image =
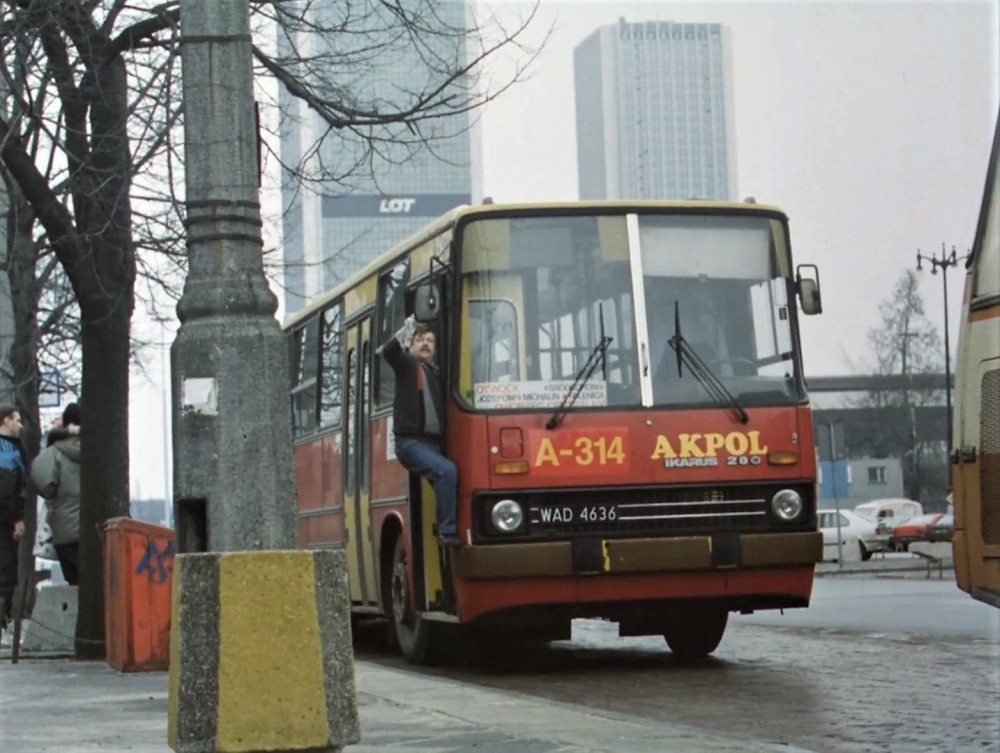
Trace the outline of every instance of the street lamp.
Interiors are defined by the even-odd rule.
[[[931,263],[931,274],[936,275],[939,267],[942,271],[944,314],[944,337],[945,359],[946,393],[947,451],[949,454],[952,449],[952,418],[950,368],[950,351],[949,336],[947,272],[949,267],[957,265],[960,261],[964,262],[968,257],[968,253],[960,259],[953,244],[950,254],[946,253],[945,245],[943,242],[940,259],[936,254],[928,256],[921,253],[919,248],[917,254],[917,271],[923,271],[922,260]]]

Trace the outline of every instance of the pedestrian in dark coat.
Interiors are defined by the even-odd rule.
[[[13,405],[0,406],[0,629],[5,627],[12,613],[13,595],[18,580],[18,546],[24,531],[24,495],[27,478],[28,461],[19,439],[22,425],[20,413]]]

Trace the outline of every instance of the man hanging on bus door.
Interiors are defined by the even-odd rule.
[[[457,484],[457,469],[454,463],[443,455],[441,445],[443,416],[440,373],[435,360],[436,344],[434,333],[427,324],[418,324],[412,314],[405,321],[403,326],[381,349],[382,355],[395,372],[395,394],[393,412],[395,450],[397,458],[406,469],[430,481],[435,490],[437,518],[436,530],[440,546],[458,546],[456,514]]]

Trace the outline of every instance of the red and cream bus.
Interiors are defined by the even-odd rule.
[[[968,265],[963,301],[956,369],[956,402],[953,420],[954,447],[951,449],[955,530],[952,543],[956,578],[959,587],[981,601],[1000,608],[1000,174],[997,169],[1000,156],[1000,121],[998,117],[988,169],[980,216]]]
[[[674,653],[703,656],[718,647],[730,612],[807,606],[823,544],[816,520],[816,468],[811,414],[801,364],[798,317],[821,311],[816,267],[793,268],[787,219],[779,209],[758,204],[687,201],[464,206],[445,215],[285,322],[293,353],[292,402],[301,544],[346,549],[355,614],[387,615],[407,659],[418,664],[433,656],[448,623],[478,635],[542,641],[568,638],[572,618],[594,617],[617,621],[621,635],[663,635]],[[445,453],[459,466],[459,547],[441,552],[435,543],[433,490],[411,477],[395,459],[392,438],[393,371],[375,352],[412,312],[435,328],[445,396]]]

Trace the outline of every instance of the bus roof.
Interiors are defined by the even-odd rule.
[[[315,298],[300,310],[285,317],[281,328],[288,329],[309,318],[380,269],[401,254],[454,226],[459,220],[472,216],[479,216],[519,214],[574,212],[589,210],[623,213],[629,210],[717,210],[737,213],[783,215],[781,208],[751,201],[737,202],[691,199],[687,200],[606,200],[460,205],[440,216],[378,256],[349,278]]]

